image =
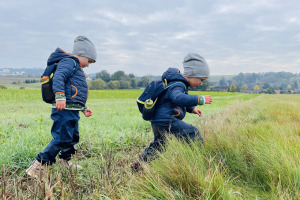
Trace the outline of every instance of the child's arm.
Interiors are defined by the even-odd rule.
[[[191,113],[198,114],[199,117],[203,116],[202,115],[202,111],[199,109],[195,108],[195,106],[191,107],[186,107],[187,112]],[[202,105],[207,104],[211,104],[212,102],[212,97],[209,95],[204,95],[206,96],[202,96],[204,100],[204,104]]]
[[[74,70],[75,65],[73,60],[71,59],[63,59],[63,60],[59,62],[57,66],[56,71],[53,78],[53,84],[52,86],[54,94],[55,92],[56,108],[57,110],[61,110],[65,109],[66,105],[65,88],[65,84],[67,81],[71,76]]]
[[[176,105],[182,107],[193,107],[198,105],[199,101],[199,97],[196,95],[191,95],[185,94],[185,89],[183,86],[179,85],[175,85],[175,86],[170,87],[167,91],[171,101]]]
[[[210,104],[212,103],[212,97],[209,95],[205,95],[203,96],[199,96],[200,101],[203,101],[202,104],[198,103],[199,105]],[[193,113],[193,111],[195,108],[195,106],[191,106],[193,107],[186,107],[187,111],[187,112],[192,113]]]
[[[212,103],[212,99],[210,95],[201,96],[195,95],[190,95],[185,93],[185,89],[183,86],[179,85],[175,86],[174,86],[168,90],[171,101],[176,105],[182,107],[187,107],[187,111],[191,113],[195,106],[199,105],[210,104]]]
[[[211,104],[212,103],[212,99],[211,95],[206,95],[204,96],[205,100],[205,104]]]
[[[194,108],[195,109],[191,112],[195,114],[197,114],[200,118],[202,115],[202,111],[200,109]]]
[[[65,109],[66,105],[66,100],[56,100],[56,109],[60,111],[64,109]]]
[[[86,117],[88,117],[92,116],[92,111],[89,109],[88,109],[83,112]]]

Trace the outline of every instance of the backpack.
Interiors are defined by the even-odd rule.
[[[144,120],[149,121],[153,119],[153,116],[158,98],[164,94],[169,87],[175,84],[182,84],[186,87],[184,83],[180,82],[175,82],[169,85],[167,83],[166,79],[163,81],[152,81],[147,87],[144,91],[137,99],[137,103],[139,110],[140,111],[142,115]]]
[[[57,67],[58,63],[54,63],[52,64],[47,66],[42,76],[41,75],[41,80],[42,84],[41,85],[41,89],[42,97],[44,102],[49,103],[51,104],[55,99],[55,95],[53,92],[52,86],[53,82],[53,77]],[[75,73],[76,67],[76,62],[72,59],[74,61],[75,65],[73,69],[73,74],[72,72],[71,76]]]

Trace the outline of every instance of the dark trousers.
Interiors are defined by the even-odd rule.
[[[56,162],[55,158],[59,153],[59,158],[67,160],[70,160],[72,154],[75,154],[76,150],[75,146],[79,141],[78,121],[80,120],[79,111],[65,110],[59,111],[53,108],[52,110],[51,119],[53,120],[53,124],[51,130],[51,134],[53,137],[53,139],[42,152],[37,155],[36,158],[39,162],[50,165]]]
[[[156,158],[156,153],[157,151],[162,152],[166,144],[166,135],[171,134],[178,138],[183,140],[189,143],[192,139],[193,142],[196,139],[200,140],[203,144],[203,139],[199,130],[195,127],[180,120],[175,120],[177,121],[169,122],[162,122],[156,123],[152,122],[151,124],[154,135],[154,139],[146,149],[140,154],[139,158],[140,160],[145,162],[150,161]]]

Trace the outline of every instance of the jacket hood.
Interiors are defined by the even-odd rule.
[[[48,59],[47,64],[48,65],[50,65],[54,63],[58,63],[60,61],[65,58],[70,58],[75,60],[79,62],[78,59],[70,54],[69,54],[60,48],[57,48],[50,56]]]
[[[168,70],[163,73],[162,77],[162,81],[164,81],[166,79],[168,83],[175,81],[180,81],[186,84],[187,88],[189,86],[189,82],[184,78],[182,74],[180,74],[180,70],[176,68],[169,68]]]

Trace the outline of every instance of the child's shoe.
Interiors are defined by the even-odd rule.
[[[31,166],[26,170],[26,174],[30,176],[35,178],[39,178],[41,175],[42,177],[42,175],[44,171],[44,167],[39,161],[35,160],[34,160]]]
[[[75,164],[69,161],[63,159],[59,159],[59,161],[62,165],[67,166],[69,166],[77,170],[81,170],[82,168],[82,166],[78,165]]]

